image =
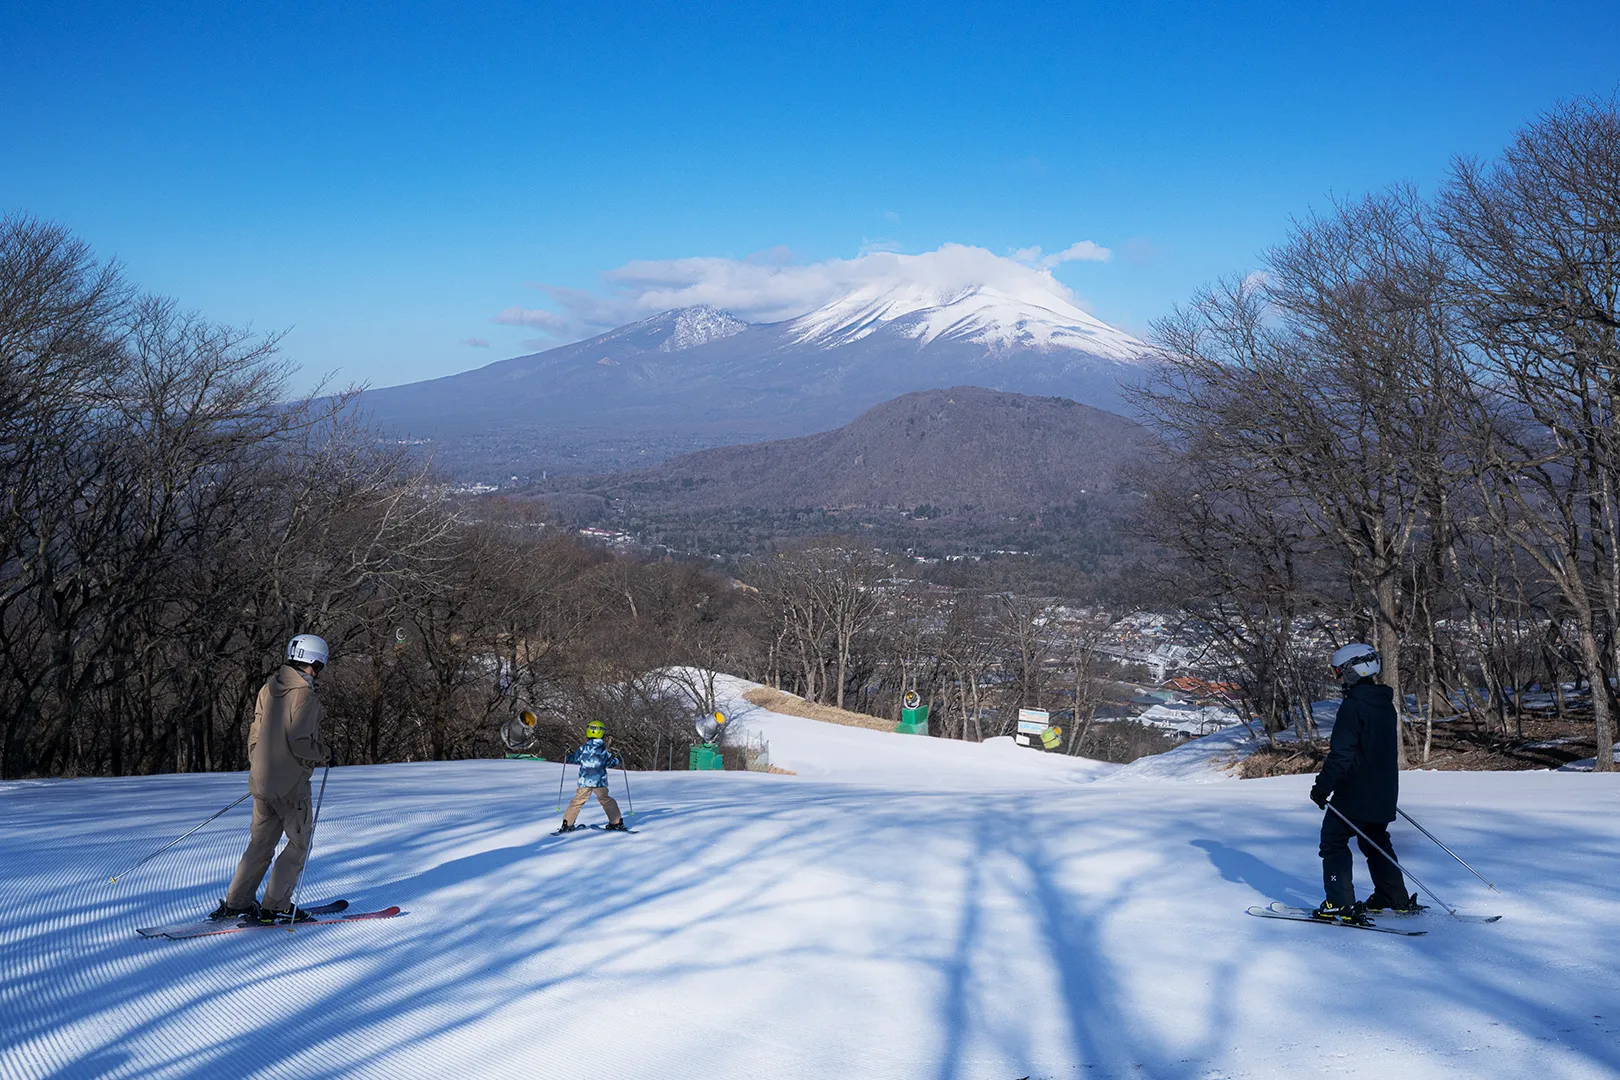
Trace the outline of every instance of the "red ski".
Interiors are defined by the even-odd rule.
[[[392,918],[404,914],[398,905],[370,912],[319,915],[303,922],[266,924],[243,920],[236,921],[206,920],[190,924],[138,929],[142,936],[175,940],[241,932],[270,931],[295,932],[305,927],[360,921]]]

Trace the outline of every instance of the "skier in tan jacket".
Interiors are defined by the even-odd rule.
[[[324,712],[315,691],[315,680],[329,656],[326,641],[314,635],[299,634],[288,643],[286,663],[268,679],[258,695],[249,736],[250,786],[254,805],[249,841],[229,888],[213,918],[253,917],[264,923],[281,918],[308,918],[301,912],[293,914],[291,898],[308,854],[312,826],[310,777],[315,767],[331,763],[333,752],[321,741],[320,724]],[[256,902],[257,892],[283,833],[289,840],[274,866],[261,903]]]

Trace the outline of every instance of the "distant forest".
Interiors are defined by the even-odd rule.
[[[349,763],[495,754],[499,724],[523,707],[540,715],[541,753],[555,754],[593,718],[606,719],[633,766],[654,767],[684,754],[694,714],[713,705],[712,669],[754,677],[821,702],[891,716],[907,688],[933,703],[936,736],[976,739],[1007,731],[1019,705],[1053,705],[1070,715],[1064,751],[1102,753],[1097,708],[1110,673],[1097,651],[1104,615],[1053,632],[1054,593],[1179,608],[1209,629],[1244,711],[1270,731],[1300,723],[1324,680],[1323,658],[1301,642],[1366,636],[1384,653],[1386,678],[1409,698],[1407,756],[1425,757],[1433,719],[1462,712],[1506,732],[1526,688],[1539,683],[1592,732],[1599,770],[1612,767],[1620,630],[1620,123],[1613,101],[1575,101],[1531,122],[1493,162],[1460,160],[1433,198],[1398,187],[1300,219],[1259,271],[1213,284],[1156,325],[1157,372],[1137,401],[1154,422],[1152,455],[1130,479],[1138,509],[1100,527],[1078,520],[1075,543],[1027,563],[917,564],[900,547],[924,545],[932,514],[912,509],[889,530],[827,519],[832,535],[778,536],[727,568],[592,550],[529,501],[460,495],[358,421],[349,392],[291,400],[277,338],[220,325],[139,289],[63,227],[16,215],[0,221],[0,466],[6,501],[0,536],[0,777],[242,769],[254,695],[293,632],[320,632],[335,649],[322,683],[332,740]],[[724,531],[748,525],[722,516],[662,528]]]

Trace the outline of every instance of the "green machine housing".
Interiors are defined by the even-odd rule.
[[[902,707],[902,720],[894,729],[895,733],[928,735],[928,717],[929,707],[926,703],[914,706]]]

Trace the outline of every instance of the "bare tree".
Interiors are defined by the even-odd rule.
[[[1456,284],[1483,376],[1499,399],[1476,449],[1484,508],[1495,531],[1518,546],[1557,587],[1574,620],[1582,661],[1591,680],[1598,770],[1614,768],[1611,678],[1617,670],[1620,617],[1620,441],[1614,428],[1620,387],[1620,118],[1613,101],[1582,100],[1562,106],[1522,130],[1494,165],[1459,160],[1443,197],[1445,232],[1464,266]]]

